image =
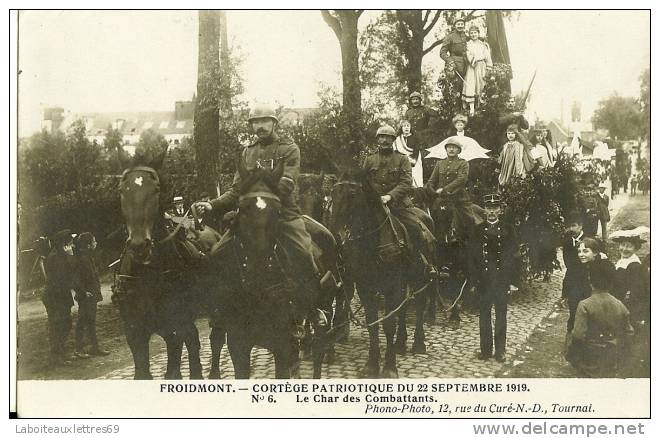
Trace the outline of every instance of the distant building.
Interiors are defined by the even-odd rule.
[[[318,108],[284,108],[281,112],[279,117],[281,125],[294,127],[294,126],[302,126],[306,117],[311,115],[318,111]]]
[[[47,108],[44,112],[44,118],[42,124],[42,128],[52,132],[58,130],[66,131],[75,120],[83,120],[87,131],[87,138],[102,145],[109,127],[119,130],[122,135],[124,144],[128,146],[134,146],[138,142],[142,132],[151,129],[162,135],[172,145],[178,145],[185,137],[192,137],[193,129],[194,99],[193,101],[176,101],[174,111],[138,112],[76,113],[66,114],[62,108]]]

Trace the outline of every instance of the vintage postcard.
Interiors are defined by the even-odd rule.
[[[379,9],[317,10],[20,10],[10,13],[11,48],[10,73],[17,111],[10,149],[17,176],[11,189],[16,243],[12,266],[16,289],[12,294],[15,392],[13,411],[19,418],[216,417],[249,418],[424,418],[641,419],[651,417],[651,182],[650,123],[651,10]]]

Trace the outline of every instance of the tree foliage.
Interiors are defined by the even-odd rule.
[[[641,117],[641,124],[642,134],[648,141],[650,138],[650,128],[651,124],[650,111],[650,68],[646,68],[640,77],[640,95]]]
[[[592,122],[596,128],[603,128],[608,130],[611,137],[620,140],[633,139],[641,135],[641,129],[642,115],[639,102],[636,98],[630,97],[624,97],[615,92],[608,98],[599,102],[598,108],[596,109],[592,118]]]

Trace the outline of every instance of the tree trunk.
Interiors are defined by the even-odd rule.
[[[338,159],[339,163],[343,165],[354,165],[358,163],[358,158],[364,143],[364,134],[362,124],[361,91],[361,86],[359,74],[358,29],[358,20],[363,11],[355,10],[338,10],[333,13],[323,10],[322,17],[334,32],[340,44],[342,63],[343,100],[342,115],[343,125],[347,128],[340,132],[340,140],[342,145]]]
[[[348,130],[348,148],[346,152],[350,155],[351,159],[356,159],[361,150],[363,143],[361,100],[361,86],[359,77],[357,37],[358,36],[357,23],[357,17],[349,14],[344,14],[348,16],[342,21],[343,35],[340,43],[342,55],[343,102],[343,116],[347,122]]]
[[[404,67],[404,77],[409,94],[416,91],[421,93],[423,84],[422,73],[422,60],[424,56],[424,22],[422,10],[397,10],[397,17],[403,24],[398,27],[403,50],[403,54],[406,59],[406,63]]]
[[[221,21],[219,11],[199,11],[198,66],[197,96],[194,117],[194,142],[196,154],[197,186],[200,191],[206,191],[210,194],[216,194],[220,191],[218,187],[219,149],[219,109],[218,100],[215,90],[215,81],[218,77],[220,63],[219,56],[220,34],[220,25]]]

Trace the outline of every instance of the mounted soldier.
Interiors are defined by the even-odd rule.
[[[277,162],[283,160],[284,170],[278,184],[279,197],[281,201],[280,219],[278,225],[279,243],[286,253],[286,257],[284,269],[288,271],[290,278],[296,282],[300,290],[293,298],[296,317],[299,323],[307,315],[311,316],[312,323],[318,326],[328,325],[324,312],[316,308],[321,294],[320,275],[311,251],[312,241],[293,193],[300,170],[300,149],[291,139],[281,137],[275,132],[279,122],[274,110],[268,106],[255,106],[247,119],[259,139],[241,151],[241,163],[250,171],[261,169],[274,169]],[[194,205],[200,212],[206,210],[221,215],[238,207],[242,182],[241,173],[237,170],[234,177],[232,188],[221,196],[208,202],[198,202]],[[212,253],[219,253],[234,238],[234,228],[229,228]]]
[[[388,125],[383,125],[377,131],[378,151],[366,158],[363,167],[376,191],[381,197],[382,203],[388,207],[393,215],[400,220],[405,227],[411,239],[411,253],[420,255],[421,261],[426,268],[427,275],[435,275],[436,271],[430,262],[435,246],[435,239],[431,231],[433,227],[433,221],[430,216],[419,208],[414,207],[409,195],[412,188],[412,169],[408,157],[394,150],[393,144],[396,137],[395,129]]]

